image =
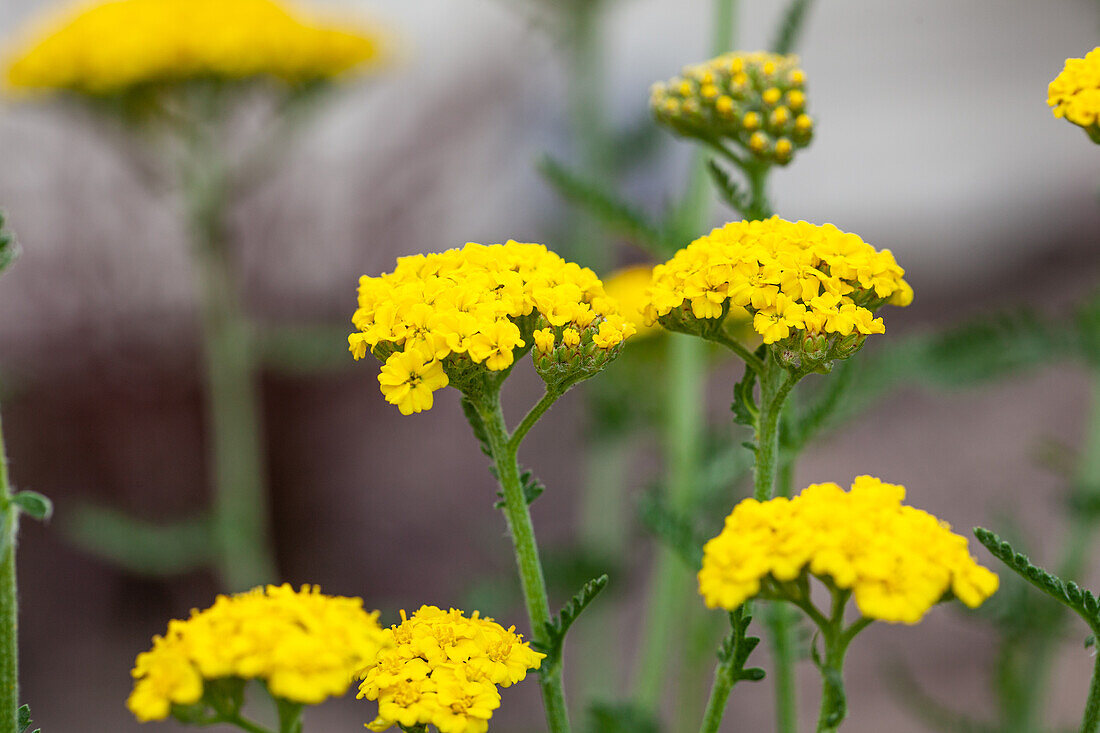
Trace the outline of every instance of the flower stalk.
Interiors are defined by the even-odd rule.
[[[532,640],[539,646],[549,645],[548,627],[551,621],[548,593],[528,505],[520,479],[517,455],[519,445],[528,430],[563,391],[549,390],[510,436],[501,410],[499,385],[494,389],[488,390],[473,404],[483,424],[503,496],[503,510],[512,540],[526,608],[531,626]],[[540,671],[540,683],[549,730],[553,733],[569,733],[570,727],[563,689],[561,663],[545,665]]]
[[[17,733],[19,700],[18,685],[18,613],[15,550],[19,511],[12,499],[6,452],[0,426],[0,717],[0,733]]]

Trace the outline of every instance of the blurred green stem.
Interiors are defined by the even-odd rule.
[[[18,521],[18,510],[12,502],[12,495],[8,473],[8,465],[2,430],[0,426],[0,716],[0,733],[17,733],[19,700],[18,683],[18,615],[15,556]]]
[[[769,630],[768,638],[774,662],[774,672],[776,723],[777,733],[798,733],[797,682],[795,671],[796,654],[795,643],[796,621],[791,609],[784,603],[769,603],[766,611]],[[793,455],[782,456],[780,461],[775,495],[790,498],[793,487]]]
[[[213,442],[214,532],[218,547],[218,569],[225,585],[234,592],[276,580],[277,573],[267,533],[268,511],[251,328],[242,308],[239,281],[230,252],[224,207],[228,197],[227,175],[217,155],[196,146],[194,163],[186,182],[186,196],[193,246],[193,257],[199,273],[206,380],[207,413]]]
[[[513,435],[509,435],[501,408],[499,386],[472,402],[483,424],[503,496],[503,510],[512,540],[524,598],[531,627],[531,639],[539,645],[548,646],[549,640],[547,628],[551,620],[549,602],[544,575],[528,505],[519,476],[517,453],[521,440],[533,423],[564,390],[552,392],[548,390],[545,397],[531,411]],[[569,733],[570,728],[562,682],[561,662],[552,667],[540,669],[540,683],[549,730],[553,733]]]

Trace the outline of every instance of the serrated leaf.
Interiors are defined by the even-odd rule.
[[[30,712],[29,705],[25,704],[19,707],[17,715],[17,726],[20,733],[25,733],[32,723]],[[40,728],[33,730],[33,733],[41,733],[41,729]]]
[[[755,400],[754,391],[757,378],[755,370],[746,368],[740,381],[734,386],[734,399],[731,405],[731,409],[736,423],[750,427],[755,427],[759,410]]]
[[[618,703],[595,703],[588,708],[588,724],[585,729],[587,733],[659,733],[661,729],[658,721],[650,711],[634,704],[622,702]]]
[[[160,576],[179,574],[207,566],[214,561],[212,523],[205,517],[183,520],[168,524],[159,524],[137,519],[116,510],[91,504],[76,506],[66,513],[66,519],[61,528],[68,539],[88,552],[115,563],[131,572],[143,575]]]
[[[783,14],[774,40],[770,47],[774,53],[786,55],[792,53],[797,46],[805,26],[812,0],[790,0]]]
[[[520,475],[520,481],[526,503],[530,506],[545,490],[545,485],[528,469],[524,469]],[[503,490],[499,490],[496,492],[499,499],[494,505],[495,508],[503,508],[505,505]],[[490,467],[490,471],[494,477],[499,477],[495,467]]]
[[[539,164],[539,172],[564,198],[585,211],[609,230],[623,235],[635,243],[663,257],[668,247],[663,231],[635,206],[621,200],[617,195],[595,182],[581,177],[550,157],[545,157]]]
[[[563,644],[569,629],[579,616],[607,585],[610,578],[605,574],[587,582],[565,605],[554,619],[543,626],[549,643],[539,645],[539,650],[547,655],[540,669],[544,673],[553,671],[560,664]]]
[[[747,631],[753,616],[745,610],[744,604],[729,613],[730,633],[723,641],[718,652],[719,662],[729,670],[734,681],[759,681],[765,678],[765,670],[758,668],[746,668],[745,664],[748,658],[760,642],[760,638],[748,635]]]
[[[702,563],[704,542],[688,519],[668,506],[655,494],[648,494],[641,502],[639,508],[639,519],[643,526],[668,547],[693,571],[698,569]]]
[[[743,213],[751,203],[748,194],[735,182],[727,171],[718,164],[716,160],[710,159],[707,165],[707,170],[721,197],[738,213]]]
[[[5,218],[2,212],[0,212],[0,272],[4,271],[17,258],[20,253],[21,249],[19,244],[11,231],[5,228]]]
[[[492,457],[492,452],[487,431],[481,416],[472,402],[464,396],[461,400],[461,406],[464,414],[471,427],[475,438],[478,442],[481,450],[487,456]]]
[[[1031,563],[1027,556],[1018,552],[1008,543],[989,530],[979,527],[974,532],[979,541],[996,557],[1040,590],[1072,610],[1083,618],[1095,635],[1100,633],[1100,606],[1095,595],[1090,591],[1081,589],[1074,583],[1068,583],[1053,573]]]
[[[42,494],[32,491],[25,490],[17,493],[11,497],[11,503],[17,507],[19,511],[35,519],[43,521],[49,519],[53,511],[53,506],[51,501]]]

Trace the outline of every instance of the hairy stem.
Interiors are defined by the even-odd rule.
[[[1081,733],[1097,733],[1100,729],[1100,655],[1097,655],[1088,695],[1081,729]]]
[[[761,403],[755,426],[756,458],[754,473],[754,497],[759,501],[767,501],[775,496],[775,485],[779,455],[779,420],[787,396],[799,377],[789,373],[777,363],[772,355],[767,353],[764,368],[758,375],[760,385]]]
[[[504,499],[503,510],[512,540],[525,603],[531,627],[531,639],[539,645],[549,645],[547,626],[551,620],[549,603],[545,580],[529,509],[520,480],[517,459],[518,443],[509,435],[501,409],[498,390],[477,401],[475,406],[483,422]],[[562,681],[562,671],[559,663],[552,668],[540,670],[540,683],[548,725],[551,733],[568,733],[570,729]]]
[[[11,501],[12,494],[8,474],[8,465],[1,427],[0,428],[0,717],[0,733],[17,733],[19,700],[18,683],[18,613],[15,556],[18,521],[18,511]]]

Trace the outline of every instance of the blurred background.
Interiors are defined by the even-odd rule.
[[[367,0],[337,5],[391,30],[399,40],[391,64],[328,99],[263,186],[235,206],[232,219],[248,312],[266,327],[309,333],[303,345],[263,364],[261,383],[264,447],[279,575],[290,583],[318,583],[328,593],[361,596],[389,622],[420,603],[473,606],[527,632],[502,516],[492,509],[495,485],[450,389],[430,412],[404,418],[379,395],[374,361],[354,363],[344,349],[359,275],[391,270],[396,256],[511,238],[556,246],[569,238],[573,211],[540,176],[535,165],[545,153],[583,166],[568,99],[575,47],[547,27],[561,7],[549,0]],[[77,508],[92,502],[156,524],[198,517],[209,502],[198,311],[178,202],[143,185],[112,147],[111,135],[65,103],[0,104],[0,202],[25,251],[0,288],[0,382],[13,481],[54,499],[52,524],[24,523],[19,554],[23,695],[44,731],[137,731],[124,706],[133,659],[172,618],[209,605],[221,586],[202,568],[160,577],[125,569],[80,548],[67,528]],[[1068,56],[1082,56],[1099,43],[1100,7],[1095,0],[894,0],[823,0],[813,6],[801,48],[816,133],[814,144],[771,178],[776,209],[785,218],[832,223],[896,254],[917,294],[911,309],[887,312],[888,334],[867,350],[1020,304],[1058,316],[1095,287],[1100,273],[1100,160],[1080,130],[1050,117],[1045,89]],[[1042,445],[1079,446],[1085,427],[1090,379],[1082,367],[1066,362],[1011,373],[972,389],[938,390],[900,384],[842,428],[809,446],[795,473],[795,487],[868,473],[909,486],[909,500],[963,531],[1014,516],[1036,560],[1050,562],[1063,530],[1063,480],[1035,459]],[[852,733],[929,731],[897,703],[890,671],[902,660],[930,694],[950,706],[979,712],[990,705],[991,634],[972,617],[944,606],[914,628],[876,624],[853,647],[847,672]],[[601,5],[598,80],[605,129],[632,130],[648,126],[648,87],[708,55],[710,4],[701,0],[619,0]],[[546,552],[565,552],[577,542],[586,445],[584,395],[575,389],[534,430],[521,458],[550,487],[532,510]],[[606,649],[587,652],[621,659],[607,684],[611,697],[627,695],[655,543],[631,517],[626,533],[629,551],[613,575],[607,601],[623,615]],[[637,159],[620,177],[626,197],[657,213],[684,185],[691,146],[662,133],[639,137]],[[1077,635],[1066,635],[1049,698],[1056,723],[1069,725],[1079,717],[1092,663]],[[661,472],[655,436],[642,431],[630,449],[622,512],[626,517]],[[769,682],[734,689],[725,730],[764,731],[772,726]],[[507,689],[493,731],[541,731],[535,683]],[[375,706],[348,698],[308,712],[309,731],[360,730]],[[781,3],[743,0],[737,37],[743,49],[767,46]],[[714,424],[727,422],[730,387],[740,368],[725,362],[713,370],[708,411]],[[55,0],[6,0],[0,7],[0,38]],[[537,380],[526,366],[504,395],[513,420],[537,397]],[[803,719],[817,710],[816,670],[803,663]],[[566,682],[574,699],[585,693],[569,672],[587,653],[574,646],[567,655]],[[644,258],[623,239],[606,262],[618,266]],[[732,215],[715,204],[714,225]],[[557,606],[573,591],[551,589]],[[983,564],[995,562],[972,541]]]

